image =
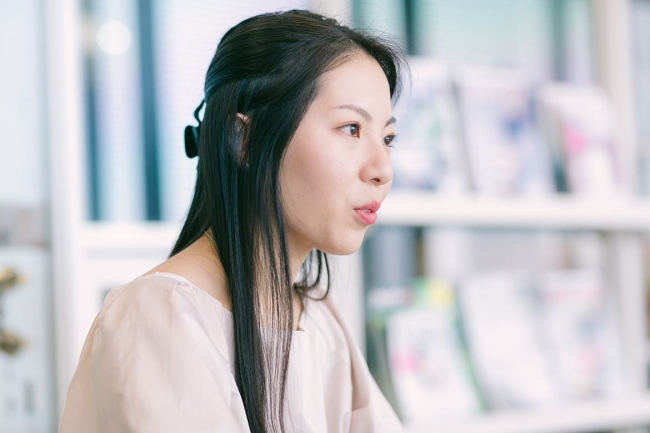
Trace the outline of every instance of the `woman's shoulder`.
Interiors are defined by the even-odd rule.
[[[181,275],[165,272],[157,272],[137,277],[125,285],[110,290],[105,297],[102,307],[103,312],[113,309],[143,309],[142,313],[155,312],[151,307],[155,306],[173,308],[190,309],[197,313],[204,313],[209,312],[210,317],[218,316],[221,320],[224,315],[231,315],[230,311],[225,308],[222,302],[198,287]]]
[[[138,277],[126,284],[110,291],[90,330],[69,389],[60,428],[61,432],[95,432],[99,424],[103,431],[207,431],[209,426],[219,431],[246,431],[246,417],[241,401],[235,398],[237,387],[232,374],[228,342],[227,311],[212,297],[181,278],[171,275],[153,274]]]
[[[232,332],[232,314],[216,299],[181,276],[169,273],[157,272],[151,274],[140,276],[125,285],[112,289],[106,296],[102,307],[96,319],[96,326],[103,334],[114,335],[146,335],[150,338],[158,336],[165,338],[176,336],[181,341],[189,338],[188,343],[203,340],[212,344],[224,358],[229,359],[228,341]]]

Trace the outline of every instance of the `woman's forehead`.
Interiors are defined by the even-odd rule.
[[[374,117],[382,115],[386,109],[391,110],[391,104],[389,84],[384,72],[377,61],[368,55],[357,55],[335,68],[330,70],[323,74],[319,91],[314,103],[324,109],[338,109],[342,107],[354,109],[364,117]]]

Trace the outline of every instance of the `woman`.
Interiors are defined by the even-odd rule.
[[[340,313],[318,286],[330,276],[326,253],[345,255],[357,250],[391,184],[390,146],[395,134],[391,100],[397,97],[403,58],[396,49],[324,17],[303,10],[257,16],[243,21],[225,34],[208,69],[205,86],[205,113],[199,127],[186,129],[187,156],[199,155],[196,189],[187,219],[169,259],[129,284],[110,291],[91,328],[67,396],[59,432],[349,432],[401,431],[399,421],[372,379]],[[203,102],[194,114],[198,121]]]

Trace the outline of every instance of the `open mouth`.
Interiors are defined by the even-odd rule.
[[[374,201],[355,209],[355,212],[362,222],[368,225],[374,224],[377,218],[377,213],[376,213],[380,206],[380,203]]]

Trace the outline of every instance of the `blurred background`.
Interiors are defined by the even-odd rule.
[[[334,258],[333,293],[352,326],[377,382],[405,424],[407,432],[518,433],[646,432],[650,426],[648,298],[650,255],[650,0],[52,0],[0,1],[0,433],[55,433],[71,377],[88,331],[107,291],[130,281],[166,259],[183,222],[192,196],[197,161],[185,157],[182,134],[202,96],[203,79],[218,42],[227,29],[245,18],[263,12],[305,7],[397,41],[410,56],[412,79],[395,109],[398,137],[391,155],[395,171],[393,189],[358,254]]]

